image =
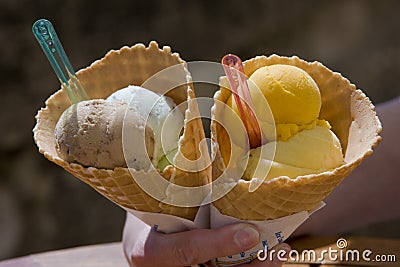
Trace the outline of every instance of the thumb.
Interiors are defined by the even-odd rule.
[[[256,245],[259,241],[259,232],[253,225],[245,223],[239,223],[212,230],[210,229],[199,229],[183,232],[163,235],[151,246],[152,254],[159,258],[160,262],[165,262],[169,266],[184,266],[193,265],[206,262],[213,258],[236,254],[249,249]]]

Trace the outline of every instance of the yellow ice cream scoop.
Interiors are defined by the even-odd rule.
[[[262,67],[253,72],[248,79],[249,90],[254,104],[254,108],[262,129],[268,140],[266,144],[250,150],[250,157],[243,178],[249,180],[253,178],[270,179],[281,176],[287,176],[294,179],[298,176],[321,172],[335,168],[343,163],[342,149],[338,139],[330,129],[328,121],[318,119],[321,107],[321,97],[319,89],[316,83],[310,75],[302,69],[291,65],[277,64]],[[238,114],[236,99],[231,96],[226,103]],[[268,110],[272,110],[273,122],[264,119],[268,116]],[[229,123],[234,121],[229,116],[225,116]],[[276,129],[276,136],[271,135],[270,131]]]
[[[304,129],[311,129],[318,125],[330,127],[327,122],[318,120],[319,113],[321,108],[321,98],[318,86],[309,74],[303,70],[294,66],[281,64],[277,64],[259,68],[250,76],[248,82],[251,95],[259,117],[263,117],[262,107],[265,107],[267,102],[272,112],[276,126],[277,136],[277,140],[288,140],[291,136]],[[226,103],[238,114],[237,103],[230,97]]]
[[[321,98],[318,86],[309,74],[300,68],[289,65],[278,64],[267,66],[257,69],[250,77],[249,85],[251,91],[260,90],[268,102],[273,113],[276,124],[294,124],[301,125],[311,123],[318,118],[321,107]]]
[[[256,178],[269,180],[275,177],[283,176],[287,176],[291,178],[296,178],[297,176],[318,173],[334,168],[343,164],[343,159],[341,146],[339,140],[333,132],[326,127],[316,126],[315,128],[302,131],[295,135],[287,141],[273,141],[250,151],[249,164],[244,175],[244,179],[249,180],[254,177]]]

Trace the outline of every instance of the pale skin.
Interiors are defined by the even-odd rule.
[[[243,223],[234,224],[215,229],[199,229],[169,234],[164,234],[156,231],[148,226],[132,215],[128,215],[125,226],[123,240],[125,256],[131,266],[139,267],[162,266],[168,267],[197,266],[200,264],[207,266],[212,266],[211,259],[240,253],[253,247],[259,243],[259,231],[254,225]],[[284,264],[276,256],[272,261],[268,260],[264,261],[255,260],[248,264],[242,264],[241,267],[279,267]],[[275,251],[290,251],[289,245],[283,243],[274,247]]]

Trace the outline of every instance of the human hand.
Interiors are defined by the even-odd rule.
[[[124,234],[124,247],[126,256],[131,266],[141,267],[154,266],[161,266],[172,267],[189,266],[203,263],[208,266],[211,266],[210,259],[236,254],[254,247],[259,241],[259,232],[253,225],[244,223],[239,223],[215,229],[201,229],[169,234],[164,234],[149,228],[141,233],[135,232],[135,239],[129,238],[126,230]],[[263,261],[255,260],[248,264],[239,265],[242,267],[275,267],[282,266],[283,262],[276,258],[272,260]],[[283,250],[287,252],[290,251],[290,247],[283,243],[274,248],[276,251]]]

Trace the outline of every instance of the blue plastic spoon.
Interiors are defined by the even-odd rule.
[[[67,94],[72,104],[77,103],[81,101],[89,99],[83,87],[77,77],[53,27],[50,21],[43,19],[38,19],[33,25],[32,29],[33,33],[40,45],[50,63],[58,78],[67,90]]]

